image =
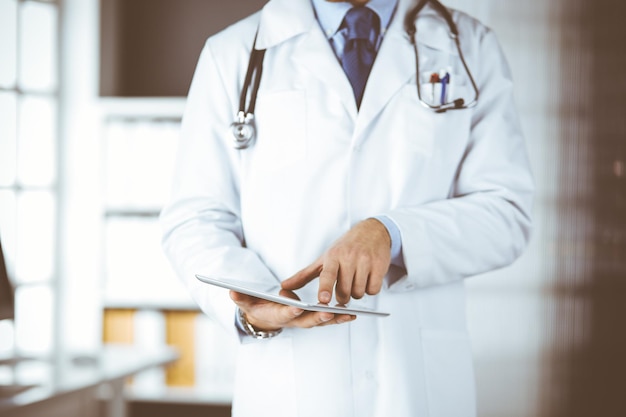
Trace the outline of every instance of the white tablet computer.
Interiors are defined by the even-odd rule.
[[[308,311],[313,311],[328,312],[338,314],[365,315],[380,317],[389,316],[389,313],[383,312],[361,307],[355,307],[339,305],[334,306],[318,303],[317,300],[311,301],[293,299],[279,294],[281,289],[280,285],[269,285],[261,283],[255,283],[239,281],[229,279],[210,277],[196,274],[196,278],[202,282],[232,290],[255,297],[282,304],[298,307]]]

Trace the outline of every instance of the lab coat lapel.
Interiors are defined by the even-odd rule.
[[[327,86],[329,90],[336,93],[345,109],[352,119],[356,119],[357,113],[356,103],[353,91],[348,79],[334,53],[328,41],[319,27],[314,27],[302,40],[293,56],[294,64],[307,71],[321,82]]]
[[[266,4],[261,13],[259,32],[257,36],[257,49],[265,49],[277,45],[299,35],[303,35],[301,39],[294,40],[298,43],[296,51],[292,56],[292,60],[297,70],[301,69],[309,73],[327,86],[329,90],[337,94],[350,117],[354,120],[356,118],[357,110],[352,88],[328,41],[318,24],[310,0],[272,0]]]
[[[413,4],[411,0],[399,0],[398,8],[379,51],[368,81],[358,116],[352,88],[328,41],[317,23],[310,0],[270,0],[262,10],[256,48],[265,50],[302,34],[292,59],[297,69],[304,69],[338,95],[349,116],[356,121],[355,135],[357,139],[398,91],[415,75],[415,58],[413,48],[404,30],[403,23],[407,11]],[[426,6],[417,19],[418,33],[418,42],[444,49],[439,43],[450,44],[445,22],[434,11],[430,6]]]
[[[355,137],[359,137],[362,133],[392,98],[415,74],[415,60],[413,48],[403,27],[403,22],[410,2],[400,0],[392,22],[386,33],[371,71],[365,90],[356,125]]]
[[[310,0],[272,0],[267,3],[261,11],[259,28],[256,41],[257,49],[267,49],[279,44],[293,37],[308,31],[315,25],[316,21],[313,9]]]
[[[393,97],[410,78],[415,76],[415,61],[413,49],[406,36],[399,32],[389,32],[382,44],[368,80],[356,125],[355,138],[359,136],[368,126]]]

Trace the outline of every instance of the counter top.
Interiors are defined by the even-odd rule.
[[[166,347],[150,349],[140,348],[129,345],[105,345],[99,353],[93,356],[80,356],[72,355],[54,360],[45,359],[19,358],[12,360],[8,358],[0,359],[0,388],[4,386],[6,395],[0,398],[0,413],[5,411],[54,398],[65,394],[93,388],[106,383],[122,380],[134,374],[154,367],[166,365],[176,360],[178,356],[174,349]]]

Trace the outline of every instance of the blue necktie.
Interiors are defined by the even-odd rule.
[[[367,7],[354,7],[347,12],[344,20],[343,27],[347,28],[347,36],[343,54],[342,63],[343,68],[352,86],[358,109],[360,107],[366,83],[376,55],[376,44],[380,29],[380,20],[377,14]]]

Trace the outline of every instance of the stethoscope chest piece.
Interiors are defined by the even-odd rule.
[[[256,128],[254,122],[254,117],[251,113],[245,114],[239,111],[236,121],[231,124],[230,127],[233,137],[233,146],[237,149],[247,149],[252,143],[256,136]]]

